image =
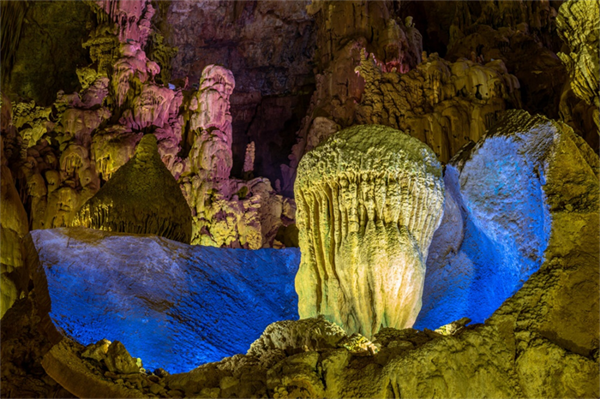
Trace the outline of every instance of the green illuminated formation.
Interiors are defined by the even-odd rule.
[[[157,143],[154,135],[147,135],[142,138],[135,151],[134,157],[118,170],[110,181],[105,184],[96,195],[86,202],[75,217],[73,225],[109,231],[143,234],[154,234],[189,244],[191,237],[191,212],[176,181],[161,160],[157,150]]]

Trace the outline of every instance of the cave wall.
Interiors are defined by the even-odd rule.
[[[234,137],[233,153],[234,159],[233,176],[241,177],[246,145],[254,140],[256,147],[255,172],[272,180],[281,179],[279,165],[287,162],[287,157],[294,142],[294,134],[306,111],[314,86],[313,57],[316,44],[315,20],[307,13],[306,7],[311,1],[191,1],[185,0],[169,2],[159,6],[159,23],[168,44],[179,49],[171,64],[173,79],[189,79],[190,84],[197,81],[202,70],[206,65],[215,64],[221,65],[231,70],[236,78],[236,88],[231,97]]]
[[[81,45],[95,24],[94,12],[82,1],[65,2],[59,1],[2,1],[2,92],[13,100],[22,99],[31,99],[44,106],[50,105],[54,101],[59,90],[71,92],[78,88],[79,82],[75,71],[77,67],[89,64],[89,54]]]

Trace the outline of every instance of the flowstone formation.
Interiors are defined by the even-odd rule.
[[[108,231],[138,234],[154,234],[185,243],[190,243],[192,228],[191,212],[177,182],[163,163],[158,153],[155,135],[145,135],[136,148],[133,158],[120,168],[110,180],[89,200],[83,205],[74,218],[72,226],[81,226]]]
[[[305,155],[300,164],[295,189],[298,206],[297,215],[302,262],[296,279],[296,286],[299,296],[299,313],[301,317],[310,317],[321,314],[350,332],[357,332],[370,336],[385,327],[404,328],[412,326],[420,310],[427,253],[432,236],[441,219],[444,193],[441,167],[433,152],[421,142],[399,131],[382,126],[371,125],[353,127],[337,133],[324,144]]]

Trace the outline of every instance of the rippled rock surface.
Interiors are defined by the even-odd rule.
[[[30,232],[39,257],[36,281],[47,278],[48,295],[40,294],[44,301],[51,301],[50,316],[54,324],[84,346],[104,339],[123,342],[133,357],[142,358],[145,369],[152,370],[161,367],[171,372],[186,372],[206,362],[218,361],[227,356],[245,352],[269,324],[281,320],[297,319],[297,297],[293,284],[300,257],[297,249],[263,249],[254,251],[239,249],[221,249],[210,247],[190,246],[155,236],[138,236],[110,233],[82,228],[63,228]]]
[[[420,141],[397,130],[377,125],[352,127],[337,133],[322,145],[305,155],[300,164],[295,188],[300,246],[303,256],[296,282],[299,298],[299,312],[301,317],[311,317],[321,314],[350,332],[356,332],[370,336],[383,327],[410,328],[420,310],[428,246],[442,216],[443,200],[442,169],[432,150]]]

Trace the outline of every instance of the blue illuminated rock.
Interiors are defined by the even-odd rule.
[[[246,352],[269,324],[281,320],[297,319],[297,296],[294,289],[294,280],[301,255],[297,249],[273,249],[249,250],[191,246],[156,236],[134,236],[81,228],[62,228],[30,232],[39,257],[38,273],[45,273],[51,305],[50,317],[56,326],[83,345],[89,345],[103,339],[122,342],[132,356],[141,358],[146,369],[164,368],[170,372],[188,371],[204,363],[220,360],[224,357]]]
[[[422,309],[414,328],[436,328],[464,317],[480,323],[492,315],[504,301],[517,292],[527,280],[544,262],[556,211],[579,212],[597,208],[598,196],[598,158],[587,144],[565,124],[539,116],[532,116],[524,111],[509,111],[506,116],[475,145],[464,149],[454,157],[446,167],[444,179],[446,190],[443,221],[432,239],[427,265]],[[559,187],[560,195],[553,193],[551,187]]]

